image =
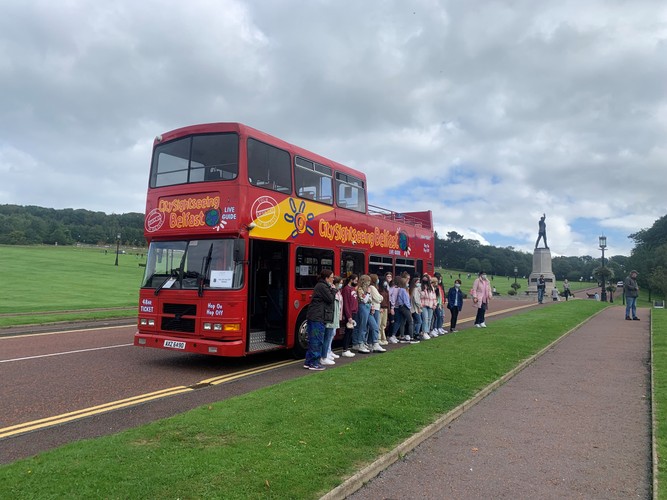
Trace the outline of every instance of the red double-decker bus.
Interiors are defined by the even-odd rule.
[[[433,271],[434,239],[431,211],[400,213],[368,205],[365,174],[239,123],[214,123],[180,128],[157,137],[154,142],[145,215],[145,235],[150,245],[142,287],[135,345],[213,355],[240,356],[271,350],[290,349],[302,356],[307,346],[306,311],[321,269],[328,268],[341,275],[408,271],[412,275]]]

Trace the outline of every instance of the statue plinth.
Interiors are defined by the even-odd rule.
[[[550,250],[549,248],[535,248],[533,256],[533,263],[532,272],[529,277],[528,292],[530,294],[537,294],[537,282],[540,276],[543,275],[545,282],[545,297],[550,297],[551,290],[554,288],[556,281],[554,273],[552,271],[552,260]]]

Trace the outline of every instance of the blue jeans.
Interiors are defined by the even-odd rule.
[[[309,366],[316,366],[320,364],[320,360],[322,349],[325,327],[323,322],[319,322],[308,320],[307,323],[308,343],[309,341],[308,350],[306,356],[305,364]]]
[[[443,328],[444,322],[444,310],[443,306],[440,306],[435,309],[435,329],[438,329]]]
[[[369,343],[371,346],[379,341],[379,332],[380,314],[380,310],[376,310],[369,316],[368,337]]]
[[[423,307],[422,312],[422,332],[426,333],[430,333],[431,329],[432,320],[433,314],[433,309],[429,307]]]
[[[335,334],[335,328],[325,328],[324,337],[322,345],[321,353],[321,357],[327,357],[332,345],[333,338]]]
[[[363,344],[366,342],[367,332],[369,320],[370,312],[370,304],[359,304],[358,316],[356,329],[353,335],[353,345]]]
[[[537,298],[538,296],[538,302],[541,303],[543,302],[544,295],[545,291],[546,290],[542,288],[538,288],[537,293],[538,293]]]
[[[421,333],[422,329],[421,330],[422,322],[422,317],[420,313],[412,313],[412,315],[414,326],[414,335],[417,335]]]
[[[625,317],[627,318],[629,317],[636,318],[636,303],[637,297],[627,297],[626,295],[626,308]]]

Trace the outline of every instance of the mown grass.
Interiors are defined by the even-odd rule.
[[[0,259],[3,263],[4,286],[0,292],[0,315],[0,326],[80,319],[93,319],[136,316],[137,301],[143,270],[138,264],[146,260],[138,255],[141,251],[119,255],[119,265],[115,266],[115,248],[106,249],[84,247],[10,246],[0,246]],[[63,315],[46,316],[39,314],[32,316],[10,316],[15,313],[83,310],[126,307],[127,311],[103,312],[80,312]]]
[[[108,437],[75,443],[0,468],[0,498],[317,498],[341,483],[345,478],[470,397],[576,325],[606,306],[599,302],[582,300],[559,303],[493,322],[486,330],[469,330],[380,355],[358,360],[354,363],[276,385]]]
[[[651,314],[652,318],[652,345],[654,405],[655,412],[654,419],[656,423],[655,436],[658,458],[658,498],[667,499],[667,371],[667,312],[663,309],[654,309]]]

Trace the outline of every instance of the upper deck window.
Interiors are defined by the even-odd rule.
[[[326,166],[306,159],[301,157],[295,157],[295,177],[296,193],[299,197],[313,200],[331,205],[333,204],[333,172],[331,168]]]
[[[150,187],[159,187],[180,184],[235,179],[238,174],[238,135],[234,133],[189,136],[159,145],[154,148],[150,180]]]
[[[290,156],[288,152],[283,150],[251,138],[247,141],[248,172],[249,182],[256,186],[288,194],[292,194],[291,165]]]
[[[364,181],[353,176],[337,172],[336,177],[337,206],[359,212],[366,213],[366,197]]]

